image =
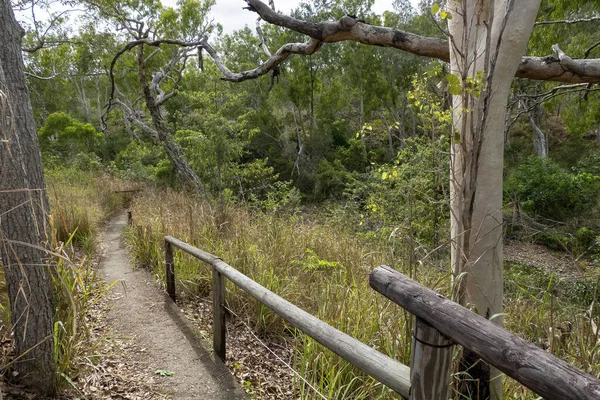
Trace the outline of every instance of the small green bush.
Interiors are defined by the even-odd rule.
[[[99,169],[101,165],[99,156],[102,152],[104,144],[104,136],[99,132],[89,123],[84,124],[65,113],[53,113],[48,116],[39,131],[38,136],[41,150],[44,161],[44,165],[48,168],[59,167],[75,167],[81,169],[94,171]]]
[[[311,249],[306,249],[304,259],[297,259],[292,261],[292,265],[298,266],[303,270],[307,272],[321,271],[344,270],[344,266],[340,262],[330,261],[319,258],[317,254]]]
[[[564,221],[569,218],[588,215],[597,209],[600,192],[600,177],[587,172],[582,172],[575,174],[567,172],[554,162],[548,159],[544,160],[537,157],[530,157],[528,161],[520,166],[506,179],[505,188],[506,200],[519,199],[525,212],[553,220]]]

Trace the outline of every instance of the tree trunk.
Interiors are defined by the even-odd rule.
[[[14,367],[18,380],[50,396],[54,393],[56,380],[53,345],[54,307],[53,287],[50,273],[45,261],[45,252],[40,249],[47,237],[47,221],[49,209],[35,124],[25,79],[21,49],[22,29],[17,25],[9,0],[0,0],[0,259],[4,269],[10,303],[10,309],[16,359]]]
[[[461,94],[453,96],[453,123],[456,134],[453,138],[451,153],[451,212],[452,260],[455,300],[502,325],[503,297],[502,198],[502,183],[505,117],[509,90],[532,29],[539,6],[540,0],[519,1],[518,9],[513,10],[515,0],[491,1],[452,0],[449,4],[449,10],[452,15],[449,25],[451,37],[450,49],[452,73],[460,78]],[[465,348],[460,367],[473,379],[462,379],[458,391],[472,399],[502,398],[502,384],[499,374]],[[480,94],[473,90],[473,82],[481,84]]]
[[[152,121],[157,133],[159,139],[162,143],[166,153],[174,169],[184,185],[198,196],[202,196],[206,195],[204,186],[196,174],[187,161],[184,152],[171,135],[171,131],[164,118],[164,112],[163,107],[156,102],[156,98],[148,82],[144,62],[143,46],[138,46],[138,75],[143,92],[144,99],[147,107],[151,115]]]
[[[548,144],[546,135],[537,124],[534,117],[531,113],[527,113],[529,120],[531,126],[534,133],[534,151],[536,155],[544,159],[548,159]]]

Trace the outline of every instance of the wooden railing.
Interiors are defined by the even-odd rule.
[[[426,326],[427,331],[435,330],[440,335],[472,351],[485,361],[532,390],[547,400],[567,400],[600,399],[600,381],[534,345],[507,331],[485,318],[465,308],[386,266],[380,266],[370,273],[370,286],[417,317],[418,324]],[[429,364],[425,361],[424,366],[418,373],[432,385],[436,382],[439,371],[434,362]],[[419,392],[423,386],[412,380],[411,399],[442,399],[442,397],[422,397]],[[413,348],[413,364],[411,370],[413,377],[417,371],[414,366],[416,352]],[[418,345],[422,346],[432,342],[426,338]],[[437,347],[437,351],[445,351],[443,347]]]
[[[454,302],[386,266],[377,267],[370,275],[369,281],[372,288],[415,315],[411,361],[410,368],[336,329],[285,300],[238,271],[217,257],[170,236],[165,236],[166,283],[169,296],[175,301],[175,271],[173,247],[178,248],[212,266],[213,302],[213,345],[215,353],[224,361],[226,353],[225,304],[225,277],[294,326],[366,373],[392,389],[406,399],[415,400],[445,400],[449,398],[450,380],[453,346],[459,344],[475,353],[479,357],[548,400],[600,399],[600,381]]]
[[[255,298],[291,324],[311,337],[324,346],[377,380],[395,391],[405,398],[409,399],[410,383],[410,372],[407,366],[374,349],[352,337],[338,330],[285,300],[235,269],[217,257],[172,237],[168,235],[165,239],[165,252],[167,292],[172,299],[176,300],[175,285],[175,273],[173,251],[173,246],[211,265],[212,269],[213,299],[213,345],[215,353],[224,360],[226,355],[225,316],[224,300],[225,296],[225,285],[224,278],[228,279],[241,289]]]

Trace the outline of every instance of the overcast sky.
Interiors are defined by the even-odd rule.
[[[223,27],[225,33],[229,33],[242,28],[247,25],[254,30],[257,14],[244,9],[247,5],[244,0],[216,0],[216,4],[212,8],[211,14],[214,16],[214,21],[220,23]],[[302,0],[275,0],[275,5],[277,10],[288,14],[299,5]],[[381,14],[387,10],[391,11],[393,0],[375,0],[373,11],[378,14]],[[17,13],[17,18],[27,24],[31,25],[31,20],[29,12],[24,13]],[[176,7],[177,0],[160,0],[164,6]],[[38,12],[35,17],[45,21],[48,17],[42,12]],[[55,7],[51,9],[55,13],[64,10],[65,8]],[[411,0],[413,7],[417,7],[419,0]],[[263,1],[268,2],[268,0]]]

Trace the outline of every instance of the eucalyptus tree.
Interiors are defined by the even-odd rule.
[[[600,106],[600,88],[589,83],[566,83],[558,85],[552,82],[534,81],[522,81],[514,85],[512,98],[510,103],[513,117],[507,127],[507,140],[510,134],[510,129],[520,116],[528,120],[533,132],[534,153],[543,158],[548,157],[549,150],[548,145],[549,139],[548,120],[547,116],[553,116],[561,119],[567,131],[573,136],[579,137],[586,136],[591,137],[596,136],[600,141],[600,118],[597,111]],[[569,55],[586,59],[600,56],[600,32],[597,28],[600,19],[597,15],[598,3],[590,0],[566,1],[548,0],[542,3],[529,45],[529,52],[536,55],[544,55],[548,48],[555,45]]]
[[[328,43],[350,41],[399,49],[421,56],[438,58],[450,62],[450,73],[446,77],[452,100],[453,114],[451,168],[451,260],[456,300],[501,325],[503,308],[502,181],[504,127],[508,95],[513,78],[518,77],[571,83],[600,82],[600,59],[573,59],[555,45],[553,55],[542,57],[523,57],[538,11],[540,0],[515,1],[511,0],[491,1],[449,0],[443,9],[436,4],[431,11],[442,20],[448,21],[447,27],[440,22],[440,28],[448,39],[420,36],[397,29],[374,26],[347,15],[335,21],[317,23],[298,19],[279,13],[259,0],[246,0],[249,9],[268,22],[309,36],[306,42],[287,43],[281,47],[264,63],[252,70],[232,72],[221,61],[215,50],[206,41],[204,46],[220,67],[225,79],[239,81],[255,78],[277,67],[292,54],[312,55]],[[474,379],[460,388],[463,394],[484,398],[501,395],[501,381],[496,373],[465,350],[462,362]]]
[[[117,30],[122,31],[128,41],[116,54],[110,65],[111,92],[106,113],[111,109],[113,104],[121,108],[129,121],[156,141],[162,144],[171,164],[184,185],[199,195],[205,195],[204,185],[190,166],[182,149],[173,137],[174,130],[166,118],[165,104],[176,95],[186,66],[191,58],[202,58],[201,39],[205,39],[220,28],[209,19],[207,14],[215,0],[179,0],[176,8],[164,8],[159,1],[109,1],[94,3],[101,15],[116,25]],[[118,60],[132,50],[136,50],[132,62],[136,71],[139,90],[131,94],[121,89],[120,84],[115,78],[115,71],[118,67]],[[145,107],[141,108],[137,99],[140,91]]]

